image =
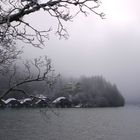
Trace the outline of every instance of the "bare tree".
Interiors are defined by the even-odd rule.
[[[4,92],[3,97],[11,91],[17,90],[24,92],[20,89],[22,85],[36,81],[40,82],[41,81],[49,81],[49,73],[52,72],[51,66],[49,61],[46,57],[44,62],[40,59],[35,59],[32,63],[27,62],[24,66],[26,71],[24,71],[21,78],[17,78],[17,67],[13,66],[12,68],[11,66],[19,56],[22,52],[17,45],[17,42],[20,41],[27,43],[39,48],[46,44],[44,40],[49,39],[49,35],[51,28],[49,27],[45,30],[39,30],[35,28],[32,24],[24,19],[24,17],[32,14],[37,12],[41,10],[47,13],[53,18],[57,20],[56,24],[57,26],[56,32],[60,37],[67,38],[68,36],[67,30],[65,28],[63,22],[66,21],[70,21],[76,16],[80,13],[83,13],[84,15],[88,15],[88,11],[96,14],[102,18],[103,18],[105,14],[96,12],[96,10],[100,5],[100,0],[0,0],[0,74],[7,69],[14,72],[9,80],[9,86],[8,90]],[[36,75],[32,75],[32,69],[31,64],[36,70]]]
[[[29,94],[24,90],[23,85],[26,85],[30,83],[37,82],[43,82],[47,84],[48,85],[52,86],[57,78],[58,77],[54,75],[54,71],[51,65],[51,60],[49,59],[45,56],[46,57],[42,57],[36,58],[32,61],[28,61],[24,62],[24,65],[22,66],[13,65],[11,68],[11,72],[10,70],[8,75],[7,73],[8,84],[7,84],[8,86],[4,92],[3,90],[3,93],[0,98],[3,98],[8,94],[13,91],[17,92],[15,91],[21,92],[26,95],[29,96]]]
[[[40,45],[44,44],[44,40],[49,37],[49,33],[51,30],[50,28],[44,31],[39,31],[28,22],[22,19],[27,15],[29,15],[38,11],[42,9],[43,11],[48,13],[51,17],[53,17],[57,19],[57,34],[61,37],[67,38],[68,34],[64,26],[63,25],[63,21],[69,21],[73,19],[77,14],[82,13],[86,15],[88,14],[88,10],[98,15],[103,19],[104,15],[105,14],[96,12],[96,9],[100,6],[100,2],[97,0],[1,0],[0,3],[0,46],[4,39],[9,40],[21,40],[24,42],[29,43],[36,47],[40,47]],[[77,10],[74,14],[73,10],[75,11],[76,8]],[[32,29],[32,34],[31,32]]]
[[[37,29],[30,23],[23,19],[26,16],[39,11],[40,10],[44,11],[45,12],[49,15],[57,20],[57,28],[56,33],[61,37],[67,38],[69,36],[68,35],[67,31],[63,25],[63,21],[69,21],[73,19],[74,17],[80,13],[87,15],[89,10],[103,18],[105,14],[96,12],[96,10],[100,5],[100,1],[96,0],[0,0],[0,67],[4,67],[15,60],[21,52],[20,50],[19,52],[19,47],[16,46],[18,40],[27,43],[28,43],[36,47],[40,47],[46,44],[44,44],[45,40],[49,38],[49,34],[51,30],[50,28],[41,31]]]

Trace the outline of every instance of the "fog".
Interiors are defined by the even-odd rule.
[[[73,22],[64,23],[70,36],[68,40],[59,40],[57,36],[52,34],[55,30],[56,24],[54,19],[48,18],[47,15],[42,14],[41,11],[38,15],[38,20],[36,17],[37,15],[33,15],[30,17],[26,17],[35,25],[40,28],[43,28],[51,26],[55,28],[50,36],[50,40],[48,40],[47,45],[44,49],[37,49],[30,47],[26,47],[25,52],[25,56],[30,57],[34,57],[46,54],[52,59],[52,62],[56,72],[68,77],[78,77],[84,75],[88,76],[97,75],[101,75],[111,82],[116,84],[118,88],[121,92],[127,99],[134,98],[140,99],[140,85],[139,87],[140,79],[139,77],[140,73],[140,46],[139,48],[140,41],[139,37],[140,33],[140,18],[139,14],[140,12],[139,7],[140,1],[136,0],[103,0],[100,9],[102,11],[106,14],[106,19],[102,19],[96,15],[91,13],[87,18],[81,14],[75,18]],[[43,17],[46,16],[46,18]]]

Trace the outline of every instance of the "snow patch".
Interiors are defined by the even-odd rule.
[[[6,100],[1,100],[6,104],[7,104],[12,101],[17,99],[13,98],[10,98]]]
[[[52,103],[56,103],[61,101],[62,99],[66,99],[66,97],[59,97],[52,102]]]

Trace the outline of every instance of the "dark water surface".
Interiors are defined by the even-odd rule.
[[[105,108],[83,109],[55,109],[51,110],[43,109],[42,110],[38,109],[3,109],[5,110],[0,109],[0,140],[140,140],[140,107],[124,107],[120,108]]]

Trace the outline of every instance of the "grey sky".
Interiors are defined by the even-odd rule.
[[[66,23],[66,27],[71,37],[67,40],[59,40],[56,36],[51,36],[51,37],[46,48],[42,50],[36,49],[37,50],[27,48],[26,55],[30,55],[31,51],[34,51],[33,56],[39,56],[37,55],[47,54],[52,60],[54,66],[57,72],[61,73],[66,76],[70,76],[77,77],[83,75],[91,76],[92,75],[102,75],[111,82],[116,84],[122,93],[124,95],[128,97],[139,96],[140,98],[140,85],[139,87],[140,80],[139,76],[140,76],[140,39],[140,18],[139,14],[140,12],[140,0],[103,0],[101,9],[106,15],[106,19],[102,20],[97,15],[91,14],[87,17],[80,15],[72,22]],[[47,16],[45,20],[45,15],[41,16],[37,19],[34,15],[32,20],[39,28],[41,23],[44,29],[47,25],[51,24],[56,21],[47,18]]]

